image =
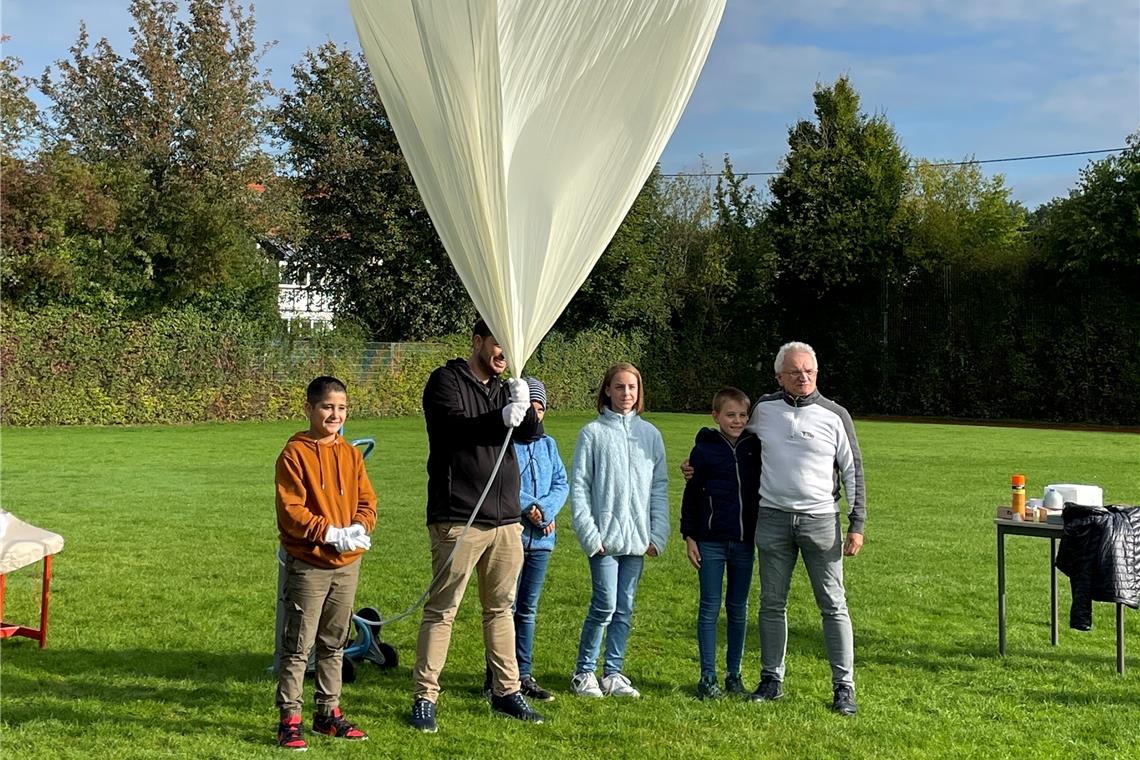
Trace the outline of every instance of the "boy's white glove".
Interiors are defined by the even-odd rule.
[[[355,549],[362,549],[366,551],[370,550],[371,545],[371,541],[364,527],[358,523],[354,523],[346,529],[349,537]]]
[[[341,528],[330,526],[327,530],[324,539],[325,543],[331,544],[338,553],[344,553],[350,551],[354,548],[354,544],[348,528]]]
[[[511,403],[530,403],[530,390],[526,381],[520,378],[509,378],[507,382],[510,393],[510,399]]]
[[[512,402],[502,408],[502,416],[504,425],[512,428],[517,427],[521,424],[525,417],[527,411],[530,407],[529,401],[524,402]]]

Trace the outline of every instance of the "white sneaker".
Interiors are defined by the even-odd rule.
[[[595,698],[600,698],[604,696],[594,672],[580,672],[573,675],[571,679],[571,690],[576,696]]]
[[[615,697],[621,697],[636,698],[640,697],[640,693],[637,689],[633,687],[628,677],[621,673],[614,673],[602,678],[601,687],[604,694]]]

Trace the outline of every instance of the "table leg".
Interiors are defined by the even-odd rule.
[[[1050,562],[1051,584],[1050,608],[1051,612],[1051,643],[1054,647],[1058,645],[1058,619],[1057,596],[1057,572],[1055,564],[1057,543],[1055,538],[1050,538]]]
[[[49,553],[43,559],[42,593],[41,602],[41,611],[40,628],[38,634],[39,647],[42,649],[46,647],[49,613],[50,589],[52,574],[52,557]]]
[[[1004,540],[1004,532],[1000,524],[997,528],[997,574],[998,596],[998,621],[999,655],[1004,656],[1006,651],[1006,609],[1005,588],[1006,584],[1005,571]]]
[[[1123,675],[1125,671],[1124,652],[1124,632],[1123,605],[1117,602],[1116,606],[1116,661],[1118,674]]]

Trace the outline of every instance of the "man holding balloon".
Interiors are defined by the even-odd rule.
[[[515,634],[512,609],[523,558],[519,501],[520,477],[513,446],[505,446],[508,428],[520,439],[533,437],[539,425],[525,380],[499,378],[508,366],[501,347],[481,318],[473,329],[471,356],[451,360],[431,374],[424,391],[423,404],[429,442],[427,516],[433,577],[420,628],[413,676],[415,691],[410,723],[418,730],[430,733],[437,731],[436,708],[440,692],[439,677],[447,658],[453,622],[473,571],[477,573],[487,662],[492,674],[491,708],[501,715],[539,724],[544,720],[522,697],[515,651]]]

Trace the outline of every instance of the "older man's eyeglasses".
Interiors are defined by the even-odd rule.
[[[816,374],[817,370],[815,369],[808,369],[806,370],[785,370],[781,373],[787,376],[795,378],[811,378]]]

